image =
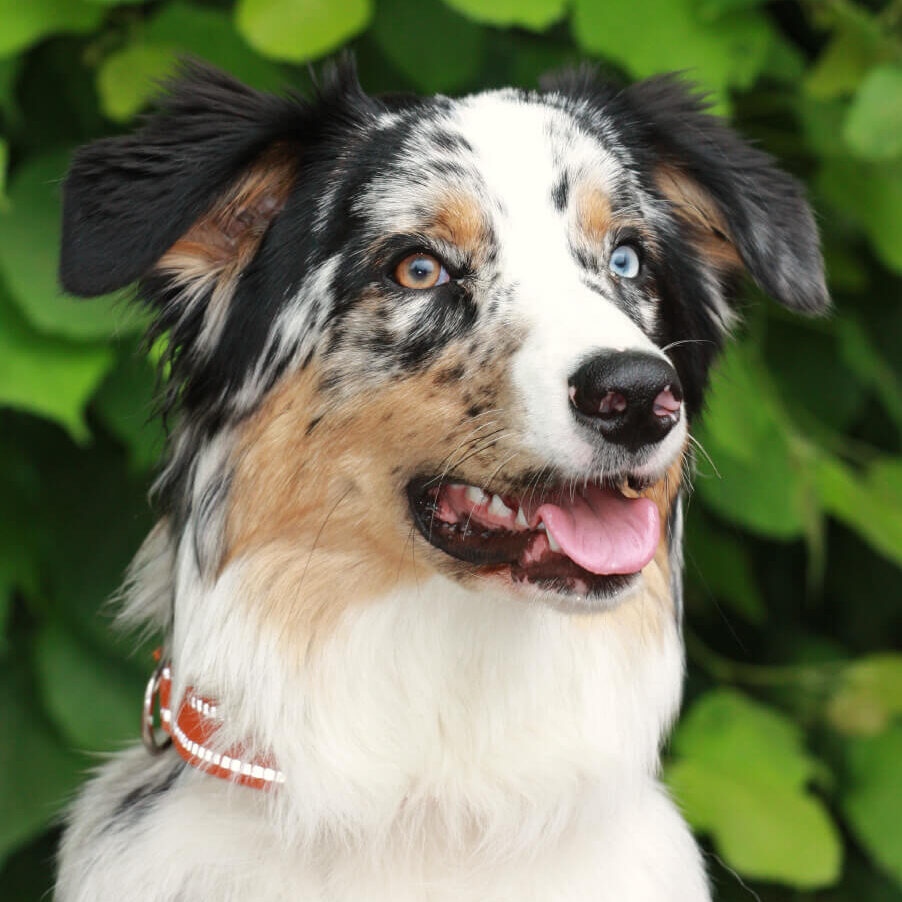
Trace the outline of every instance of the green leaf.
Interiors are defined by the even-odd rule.
[[[0,405],[12,406],[53,420],[61,424],[77,441],[84,441],[90,436],[82,416],[89,397],[113,362],[113,354],[109,348],[94,344],[83,344],[39,333],[26,323],[0,287]]]
[[[492,71],[493,84],[501,86],[516,85],[532,89],[537,88],[542,77],[554,71],[577,66],[583,57],[580,52],[571,42],[523,31],[499,31],[492,34],[489,66]]]
[[[143,108],[160,89],[160,81],[172,75],[180,56],[195,56],[221,68],[248,84],[262,90],[275,90],[282,87],[286,79],[280,66],[258,55],[237,35],[232,21],[225,12],[176,2],[165,5],[157,16],[144,27],[138,41],[108,55],[97,70],[97,88],[105,114],[116,121],[127,121]]]
[[[686,564],[687,578],[700,586],[701,591],[707,596],[711,593],[728,604],[730,608],[749,622],[760,625],[766,620],[767,613],[750,558],[741,542],[729,533],[715,528],[696,512],[687,520],[686,541]]]
[[[711,376],[705,419],[707,434],[736,460],[754,463],[763,443],[770,441],[779,415],[766,390],[768,381],[756,356],[750,345],[736,343],[728,346],[717,362]]]
[[[419,89],[425,92],[450,92],[466,86],[477,78],[488,49],[488,36],[486,30],[455,13],[438,0],[384,0],[377,6],[377,13],[369,32],[386,58]],[[440,35],[443,46],[455,48],[453,52],[436,54],[433,35]]]
[[[695,432],[704,451],[698,455],[700,465],[696,488],[708,507],[721,516],[762,535],[785,540],[803,535],[810,516],[810,496],[804,471],[790,443],[781,412],[770,395],[770,381],[751,345],[737,345],[729,348],[715,366],[708,395],[708,410],[701,426]]]
[[[701,457],[700,472],[708,470],[708,475],[697,479],[695,486],[707,506],[719,515],[761,535],[782,540],[797,538],[804,534],[809,497],[805,480],[790,452],[785,437],[775,427],[767,441],[761,443],[759,456],[754,464],[738,460],[701,431],[699,439],[718,470],[714,476]]]
[[[15,418],[7,411],[0,414],[5,433],[9,436],[5,442],[0,439],[0,585],[9,591],[16,588],[32,595],[37,594],[40,583],[41,560],[38,548],[43,524],[34,502],[41,490],[42,476],[24,438],[15,428]],[[47,429],[45,422],[28,419],[29,423],[39,423]]]
[[[837,368],[837,372],[847,378],[844,374],[851,371],[862,384],[871,388],[879,397],[886,411],[893,419],[902,435],[902,384],[892,368],[879,352],[858,319],[848,314],[836,323],[838,336],[840,340],[840,351],[843,368]],[[827,394],[835,393],[832,388]]]
[[[843,133],[846,144],[859,158],[875,161],[891,159],[902,154],[902,66],[882,66],[871,71],[861,85],[850,106]]]
[[[62,746],[47,720],[22,669],[8,664],[0,668],[0,717],[4,730],[4,738],[0,745],[0,809],[3,813],[0,823],[0,858],[39,831],[54,818],[79,780],[79,772],[86,764]]]
[[[845,734],[866,736],[875,735],[886,729],[892,719],[902,714],[902,654],[884,653],[861,658],[844,668],[839,685],[828,702],[826,716],[833,727]]]
[[[57,624],[61,624],[123,664],[146,675],[146,659],[131,656],[135,642],[112,628],[112,612],[105,603],[121,583],[125,568],[153,523],[147,505],[148,477],[130,471],[122,448],[100,431],[89,448],[73,446],[57,429],[49,429],[40,419],[18,423],[12,449],[0,434],[0,466],[9,467],[11,461],[27,474],[34,474],[34,498],[25,511],[31,513],[27,523],[40,524],[33,537],[26,540],[41,562],[42,583],[41,606]]]
[[[8,209],[8,200],[6,197],[6,180],[8,160],[8,143],[0,137],[0,210],[4,210]]]
[[[248,46],[236,32],[233,20],[225,11],[192,5],[182,2],[173,2],[165,4],[159,14],[148,23],[143,32],[144,42],[177,47],[180,53],[198,57],[227,71],[237,78],[260,90],[277,90],[285,85],[286,73],[282,66],[262,57]]]
[[[57,624],[41,629],[35,644],[36,674],[46,709],[70,742],[82,750],[105,751],[120,747],[124,741],[139,739],[143,681],[133,673],[114,664],[81,643]]]
[[[902,503],[886,495],[881,489],[881,481],[886,481],[893,471],[883,468],[876,470],[877,476],[861,477],[840,461],[822,454],[815,462],[814,477],[824,509],[855,531],[874,548],[902,566]],[[869,479],[876,479],[876,484],[872,485]]]
[[[693,4],[699,17],[703,19],[715,19],[726,14],[752,9],[762,6],[766,0],[693,0]]]
[[[805,95],[800,95],[795,98],[795,107],[802,125],[805,142],[812,153],[823,162],[834,158],[848,163],[848,150],[838,136],[842,133],[848,104],[839,100],[818,100]],[[829,232],[825,237],[830,240]]]
[[[784,82],[795,88],[803,76],[806,69],[806,60],[804,55],[797,45],[778,33],[772,33],[772,40],[765,59],[761,66],[761,75],[770,79]]]
[[[871,463],[866,472],[866,483],[870,491],[876,496],[884,499],[886,504],[898,510],[902,510],[902,458],[883,458]]]
[[[0,58],[0,110],[11,123],[16,122],[19,118],[14,98],[15,89],[23,60],[23,56]]]
[[[97,86],[102,108],[105,114],[115,121],[126,122],[143,108],[152,95],[159,90],[158,81],[168,75],[175,66],[178,52],[177,48],[166,44],[132,44],[111,54],[105,59],[97,74]]]
[[[673,744],[678,757],[667,773],[667,781],[694,829],[710,834],[726,862],[744,876],[760,880],[778,881],[804,890],[832,884],[839,878],[842,853],[840,837],[823,804],[804,788],[820,767],[804,750],[799,729],[783,715],[731,690],[714,690],[696,702],[677,731]]]
[[[520,26],[537,31],[543,31],[563,16],[567,4],[566,0],[444,0],[448,5],[476,21],[497,26]]]
[[[832,158],[824,161],[816,181],[820,194],[832,204],[840,214],[850,217],[865,230],[877,254],[887,266],[902,273],[902,164],[869,164]],[[834,131],[833,144],[837,144]]]
[[[902,726],[894,726],[877,736],[850,739],[847,743],[846,758],[849,787],[840,800],[841,807],[857,839],[875,861],[902,886],[902,832],[899,828],[900,801],[902,797]]]
[[[129,449],[132,466],[138,472],[150,469],[160,457],[165,443],[164,430],[158,418],[153,416],[153,403],[156,380],[153,368],[145,357],[139,355],[137,349],[129,347],[120,357],[115,368],[107,377],[94,399],[95,408],[99,416],[112,432],[126,444]]]
[[[93,43],[71,38],[58,38],[44,42],[29,53],[27,61],[18,80],[15,98],[19,108],[15,112],[11,134],[17,137],[17,166],[25,165],[54,148],[71,148],[101,135],[108,128],[98,107],[93,71],[87,64],[109,38],[105,37]]]
[[[834,233],[823,234],[823,249],[826,267],[829,278],[830,289],[835,293],[862,293],[869,285],[873,274],[866,259],[854,241],[850,241],[848,235]]]
[[[101,21],[104,11],[94,4],[78,0],[0,0],[0,56],[6,56],[25,48],[51,34],[64,33],[85,33],[93,30]]]
[[[136,310],[126,307],[113,296],[77,301],[62,293],[57,280],[57,272],[60,234],[60,208],[59,183],[66,170],[68,153],[57,151],[27,161],[16,170],[9,187],[11,211],[0,214],[0,268],[13,298],[33,325],[42,331],[82,339],[107,337],[117,332],[130,332],[143,328],[143,320]]]
[[[0,594],[0,657],[4,657],[8,650],[7,643],[7,627],[12,606],[13,592],[20,590],[33,594],[37,591],[39,576],[38,568],[31,548],[25,547],[21,530],[15,530],[12,524],[0,521]]]
[[[647,27],[623,29],[622,11],[618,6],[589,0],[575,0],[572,27],[578,43],[585,49],[619,63],[634,76],[643,77],[664,71],[687,70],[688,77],[699,80],[703,88],[714,90],[722,106],[727,101],[726,90],[730,86],[749,87],[765,65],[773,38],[773,32],[766,19],[756,11],[740,12],[706,21],[696,14],[693,0],[635,0],[630,4],[629,15],[634,22],[650,23]]]
[[[286,61],[299,62],[320,56],[337,47],[362,30],[367,24],[371,15],[371,0],[238,0],[235,12],[237,29],[250,45],[266,56]]]
[[[840,352],[840,343],[832,329],[814,329],[806,322],[796,317],[774,317],[768,320],[764,348],[765,365],[784,408],[800,422],[809,424],[812,419],[838,430],[848,427],[861,409],[867,393],[860,380],[851,377],[848,368],[836,366]],[[831,321],[831,327],[838,324]]]
[[[848,95],[854,92],[870,68],[885,57],[884,48],[874,40],[872,35],[860,29],[850,28],[836,32],[805,77],[804,88],[810,96],[825,100]]]

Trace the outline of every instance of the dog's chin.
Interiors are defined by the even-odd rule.
[[[641,571],[653,557],[660,540],[660,524],[654,503],[638,494],[650,481],[646,478],[624,476],[616,482],[589,481],[573,486],[568,480],[550,488],[489,493],[465,481],[449,477],[419,476],[407,484],[407,500],[413,522],[425,540],[448,559],[446,571],[467,583],[477,578],[497,584],[500,588],[567,612],[592,612],[614,607],[628,598],[641,582]]]

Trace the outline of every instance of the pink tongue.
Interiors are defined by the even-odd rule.
[[[660,536],[658,507],[648,498],[629,499],[615,492],[589,486],[584,493],[560,504],[543,503],[532,517],[534,523],[540,516],[548,531],[560,546],[564,554],[581,567],[593,573],[603,575],[637,573],[654,557]]]

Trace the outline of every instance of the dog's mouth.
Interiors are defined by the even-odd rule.
[[[408,484],[408,499],[415,523],[428,542],[450,556],[480,569],[508,575],[516,583],[531,583],[549,591],[586,596],[608,596],[625,587],[654,556],[661,535],[657,505],[648,498],[623,494],[629,489],[593,483],[571,490],[570,486],[525,492],[521,495],[488,493],[473,485],[423,477]]]

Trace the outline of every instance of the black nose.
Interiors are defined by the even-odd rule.
[[[682,389],[677,373],[671,364],[660,357],[637,351],[603,352],[589,360],[569,378],[569,394],[577,419],[600,432],[607,441],[635,450],[662,440],[679,421],[682,410]]]

